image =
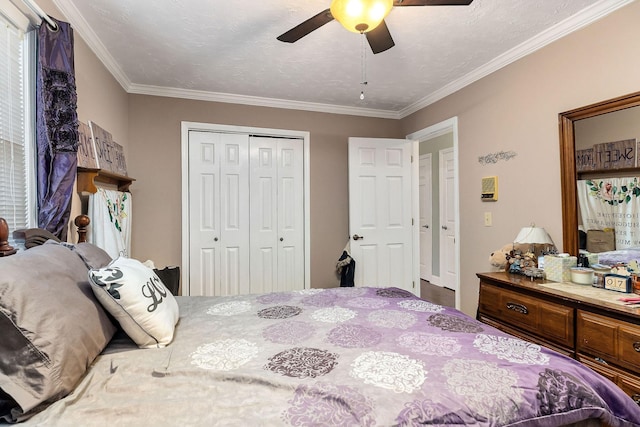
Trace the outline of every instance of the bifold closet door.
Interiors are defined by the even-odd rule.
[[[249,212],[248,135],[189,131],[189,206],[190,242],[189,295],[229,295],[250,293],[249,264]]]
[[[303,146],[300,140],[283,138],[257,137],[250,138],[250,182],[251,200],[250,205],[251,291],[257,293],[300,289],[304,289],[304,272],[303,153]]]

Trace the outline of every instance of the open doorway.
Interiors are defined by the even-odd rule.
[[[459,233],[457,149],[457,118],[453,118],[408,135],[407,138],[418,142],[419,146],[418,186],[419,202],[419,235],[421,296],[441,305],[458,306],[460,301],[458,280],[459,262],[459,246],[457,237]]]

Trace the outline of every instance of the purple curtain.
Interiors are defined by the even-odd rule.
[[[68,23],[57,21],[58,29],[52,29],[45,22],[40,26],[38,38],[38,54],[36,100],[36,113],[38,220],[38,227],[49,231],[61,239],[66,240],[68,220],[70,216],[71,202],[77,167],[78,123],[76,108],[77,100],[74,70],[73,31]]]

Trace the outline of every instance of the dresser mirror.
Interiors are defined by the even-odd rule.
[[[576,165],[576,148],[583,148],[589,144],[577,140],[581,133],[580,129],[596,128],[587,120],[598,121],[602,123],[614,121],[611,117],[603,117],[606,115],[619,113],[629,118],[629,113],[636,114],[635,122],[640,122],[640,92],[631,94],[589,105],[559,114],[560,146],[561,176],[563,230],[563,251],[577,256],[579,246],[577,181],[578,177]],[[604,132],[599,137],[602,142],[616,141],[621,138],[615,133],[620,130],[614,130],[611,134],[604,136]],[[604,130],[596,126],[599,133]]]

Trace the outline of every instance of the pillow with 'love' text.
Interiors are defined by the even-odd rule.
[[[103,268],[91,269],[88,274],[92,289],[97,299],[103,306],[117,321],[130,338],[141,348],[151,348],[164,347],[172,341],[175,327],[179,317],[178,305],[175,299],[151,268],[147,267],[137,260],[124,257],[119,257]]]

